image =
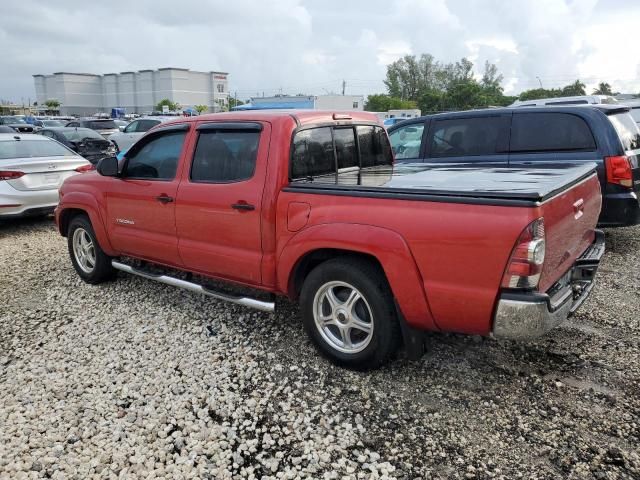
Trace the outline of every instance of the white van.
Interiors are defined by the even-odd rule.
[[[607,95],[586,95],[582,96],[574,96],[550,98],[531,100],[526,100],[522,101],[518,100],[509,106],[511,107],[547,106],[575,105],[588,104],[615,104],[620,103],[614,97]]]

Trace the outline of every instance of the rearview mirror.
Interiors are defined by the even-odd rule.
[[[97,168],[98,173],[103,176],[114,177],[118,176],[118,161],[116,157],[112,156],[110,157],[105,157],[101,159],[98,163]]]

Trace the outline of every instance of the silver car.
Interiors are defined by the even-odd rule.
[[[65,178],[94,169],[92,164],[71,150],[54,140],[43,136],[30,134],[4,134],[0,135],[0,219],[11,218],[28,215],[48,214],[52,212],[58,203],[58,190]]]
[[[112,134],[108,139],[115,145],[118,152],[127,150],[150,129],[159,124],[166,121],[175,119],[177,117],[148,117],[136,119],[126,126],[123,131]]]

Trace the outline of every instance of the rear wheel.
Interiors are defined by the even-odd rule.
[[[67,233],[68,247],[73,266],[80,277],[86,282],[92,284],[98,284],[114,277],[115,271],[111,264],[111,258],[103,252],[99,245],[89,219],[83,215],[77,215],[70,221]]]
[[[337,363],[349,367],[362,369],[375,368],[387,362],[400,346],[400,330],[395,311],[393,298],[385,277],[378,267],[370,262],[356,258],[343,257],[327,261],[314,269],[306,278],[300,296],[300,302],[305,329],[320,351]]]

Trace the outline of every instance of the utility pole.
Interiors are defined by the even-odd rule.
[[[344,79],[342,82],[342,94],[344,97],[345,93],[346,86],[346,82]]]

